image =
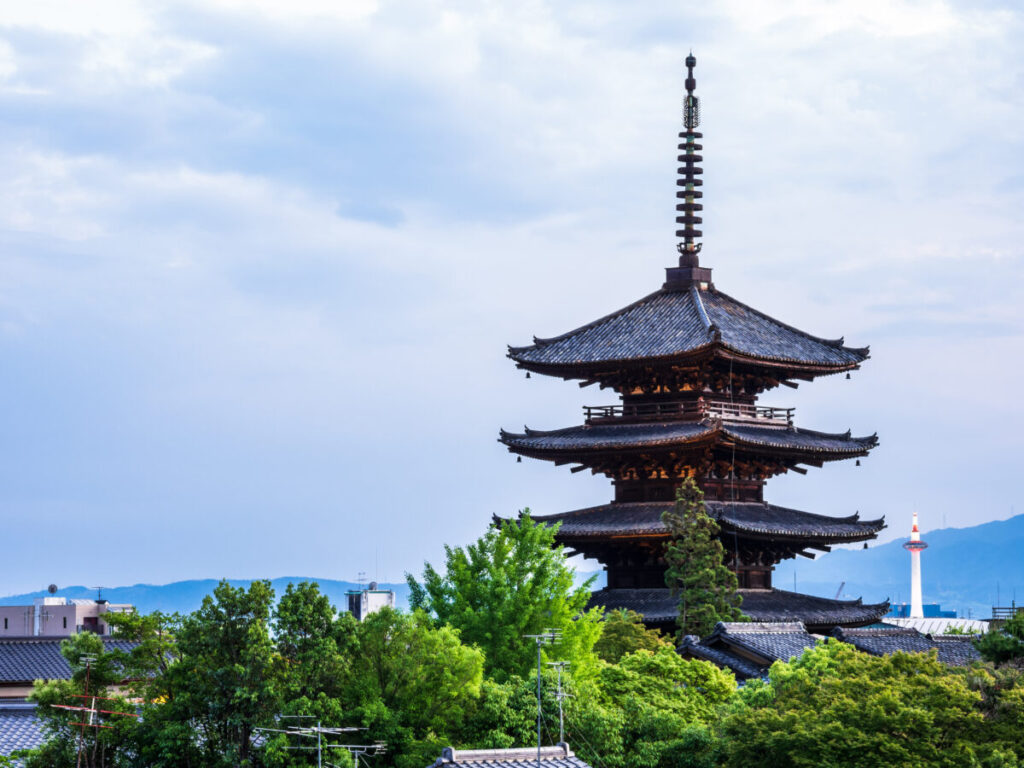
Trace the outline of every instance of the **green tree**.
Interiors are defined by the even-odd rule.
[[[274,593],[268,581],[253,581],[248,589],[235,588],[223,580],[203,602],[201,607],[182,621],[176,636],[177,659],[153,681],[144,709],[138,744],[141,764],[149,766],[174,766],[224,768],[256,765],[260,762],[253,745],[257,727],[272,725],[281,705],[284,665],[269,634],[269,622]]]
[[[533,522],[525,509],[521,517],[490,528],[478,541],[465,548],[445,547],[446,559],[444,577],[426,562],[422,585],[407,573],[412,608],[424,610],[439,622],[458,629],[463,642],[480,647],[485,653],[487,675],[499,682],[516,675],[528,678],[535,664],[535,645],[523,637],[550,628],[562,630],[566,638],[562,645],[551,650],[552,656],[569,661],[582,670],[591,665],[592,646],[599,636],[600,611],[583,612],[589,599],[589,583],[574,589],[574,573],[566,564],[561,546],[555,547],[556,528]]]
[[[288,724],[310,725],[317,720],[325,726],[338,727],[352,724],[353,714],[345,710],[344,689],[358,645],[356,635],[358,622],[347,612],[339,614],[315,582],[302,582],[298,584],[289,584],[273,612],[273,627],[276,650],[283,662],[281,685],[281,713],[289,717],[302,716],[305,720],[289,720]],[[316,765],[316,752],[286,749],[297,744],[294,737],[278,734],[266,740],[264,758],[270,766]],[[348,762],[348,756],[333,750],[328,753],[332,762]],[[313,743],[307,740],[303,746],[309,746]]]
[[[1013,662],[1024,662],[1024,612],[1018,612],[1000,629],[993,630],[979,637],[974,643],[982,658],[995,664],[1005,664]]]
[[[618,609],[606,613],[603,620],[601,636],[594,646],[594,651],[602,660],[613,664],[617,663],[626,655],[639,650],[656,651],[660,648],[669,644],[658,630],[647,629],[643,623],[643,615],[627,609]]]
[[[742,598],[737,591],[736,575],[724,565],[724,552],[719,536],[720,529],[717,523],[707,515],[703,493],[692,478],[687,478],[677,491],[675,506],[663,513],[662,520],[670,532],[671,538],[665,549],[666,570],[665,577],[666,584],[679,599],[678,636],[693,635],[703,636],[711,632],[719,621],[737,621],[746,619],[740,610]]]
[[[390,608],[384,608],[370,615],[356,627],[358,650],[345,681],[346,695],[351,697],[350,709],[368,730],[365,736],[372,741],[380,740],[387,743],[395,764],[403,768],[419,768],[430,763],[450,739],[448,734],[458,731],[480,695],[484,662],[482,651],[461,643],[457,630],[447,626],[435,627],[424,613],[402,614]]]
[[[96,722],[105,726],[99,729],[74,725],[89,720],[89,715],[61,707],[91,707],[111,712],[134,713],[134,707],[113,688],[124,679],[124,672],[116,655],[105,651],[102,639],[92,633],[79,633],[61,642],[61,653],[72,668],[71,680],[37,681],[29,697],[36,705],[46,739],[41,747],[28,753],[25,760],[25,768],[45,768],[79,763],[86,768],[102,768],[128,765],[131,756],[129,735],[135,725],[133,716],[98,715]]]
[[[980,765],[993,756],[993,746],[984,744],[985,719],[979,711],[980,695],[971,689],[964,673],[938,662],[934,650],[929,654],[894,654],[877,658],[857,651],[851,646],[830,640],[814,647],[790,663],[776,662],[769,671],[769,682],[751,681],[741,690],[736,704],[721,723],[728,766],[762,768],[781,766],[871,766],[875,768],[906,766],[957,768]]]

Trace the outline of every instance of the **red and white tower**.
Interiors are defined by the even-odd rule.
[[[913,515],[913,525],[910,540],[903,545],[911,554],[911,562],[912,566],[911,575],[912,579],[911,588],[911,607],[910,618],[924,618],[922,596],[920,554],[929,545],[921,539],[918,524],[917,511]]]

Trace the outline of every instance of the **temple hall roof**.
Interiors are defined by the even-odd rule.
[[[510,347],[508,355],[521,366],[539,371],[571,367],[608,367],[609,363],[649,364],[653,362],[669,362],[718,348],[760,362],[823,369],[823,373],[852,369],[867,359],[869,350],[845,347],[842,339],[828,340],[810,335],[756,310],[710,287],[706,291],[691,287],[682,291],[661,289],[626,307],[561,336],[545,339],[536,338],[531,346]]]
[[[861,521],[858,514],[837,518],[790,509],[761,502],[727,502],[705,501],[707,512],[725,528],[752,535],[776,538],[817,539],[839,542],[850,542],[870,539],[885,526],[883,519]],[[661,520],[662,513],[674,507],[674,502],[633,502],[629,503],[614,503],[558,514],[532,517],[535,522],[560,523],[559,538],[566,539],[603,538],[610,536],[667,536],[668,532]]]
[[[727,424],[711,420],[703,422],[669,421],[659,422],[583,425],[549,431],[540,431],[526,428],[524,433],[512,433],[501,430],[499,440],[516,453],[547,453],[620,451],[633,449],[672,448],[692,443],[728,441],[754,449],[765,448],[841,458],[864,455],[879,443],[876,435],[853,437],[849,432],[835,434],[783,426],[779,427],[739,424]]]
[[[719,622],[713,632],[702,640],[695,636],[686,636],[678,647],[678,651],[685,656],[701,658],[731,669],[741,678],[762,677],[773,662],[780,660],[786,661],[799,656],[807,649],[815,646],[816,640],[806,629],[803,623],[798,622]]]
[[[861,626],[879,621],[889,608],[889,603],[863,604],[861,600],[836,600],[774,589],[739,589],[739,594],[743,597],[742,612],[756,622],[802,622],[810,631],[830,630],[836,626]],[[606,588],[592,593],[590,606],[601,605],[609,609],[627,608],[641,613],[647,622],[653,624],[674,624],[678,613],[678,599],[672,595],[668,588],[650,588],[610,589]]]
[[[947,664],[958,666],[964,666],[982,658],[973,644],[973,639],[970,635],[952,636],[935,636],[925,635],[912,628],[891,626],[887,627],[867,627],[856,629],[846,629],[838,628],[832,633],[838,640],[851,644],[859,650],[877,656],[892,654],[899,651],[909,653],[924,653],[937,648],[938,659]]]

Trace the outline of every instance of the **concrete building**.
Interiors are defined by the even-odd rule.
[[[385,607],[395,608],[395,593],[391,590],[379,590],[376,582],[371,582],[366,589],[345,592],[348,598],[348,610],[357,620],[361,621],[367,616]]]
[[[50,596],[35,599],[32,605],[14,606],[0,606],[0,637],[65,637],[78,632],[87,631],[102,635],[110,635],[110,627],[104,619],[105,614],[132,611],[134,607],[128,604],[112,604],[104,600],[70,599],[65,597]]]

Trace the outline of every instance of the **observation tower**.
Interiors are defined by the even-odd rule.
[[[922,551],[929,545],[921,539],[918,523],[918,516],[916,510],[913,514],[913,522],[910,540],[902,545],[911,553],[911,605],[910,618],[924,618],[923,609],[920,556]]]

